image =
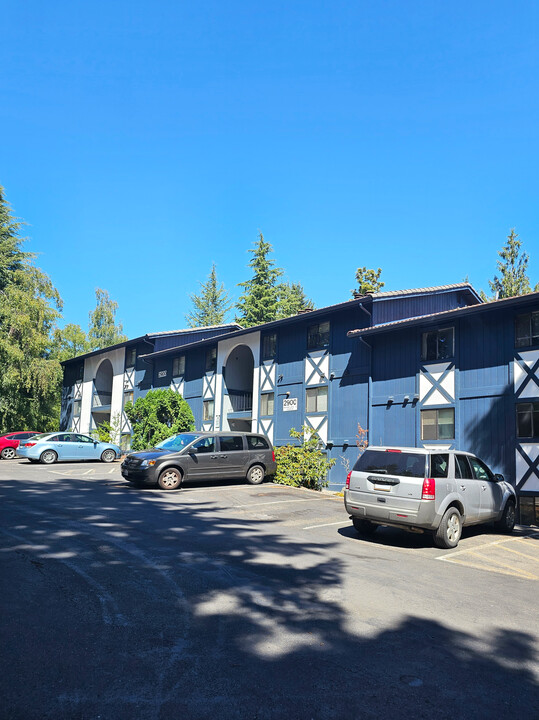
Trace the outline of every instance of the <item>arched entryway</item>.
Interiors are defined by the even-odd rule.
[[[99,366],[94,381],[94,385],[92,401],[92,429],[96,428],[103,422],[110,422],[113,376],[113,368],[109,359],[104,359]]]
[[[238,345],[229,353],[224,370],[224,406],[223,410],[224,418],[230,430],[245,431],[251,430],[253,390],[254,358],[251,349],[245,345]]]

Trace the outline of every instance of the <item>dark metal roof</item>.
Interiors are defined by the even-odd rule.
[[[61,361],[61,365],[65,365],[77,361],[77,362],[83,360],[101,353],[110,351],[138,343],[143,341],[151,344],[148,338],[151,337],[147,334],[142,336],[125,341],[120,343],[83,354],[67,360]]]
[[[394,321],[367,328],[352,330],[348,331],[347,337],[357,337],[369,335],[380,334],[393,330],[421,325],[433,324],[441,322],[450,321],[454,318],[502,309],[508,307],[516,306],[525,304],[539,300],[539,292],[528,294],[480,304],[421,316]]]
[[[468,292],[476,302],[478,304],[483,302],[481,298],[470,283],[459,283],[454,284],[402,290],[379,292],[371,294],[374,300],[389,299],[400,297],[407,297],[417,295],[436,294],[460,290]]]

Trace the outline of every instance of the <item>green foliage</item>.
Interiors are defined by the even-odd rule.
[[[376,270],[367,268],[368,267],[359,267],[356,272],[356,280],[358,283],[358,289],[352,291],[352,295],[358,294],[360,295],[364,295],[378,292],[385,284],[384,282],[380,281],[380,276],[382,271],[380,267]]]
[[[521,250],[522,243],[513,228],[507,238],[507,242],[498,253],[501,259],[497,263],[499,273],[488,283],[493,294],[493,299],[501,299],[526,294],[532,292],[527,270],[529,255]],[[481,293],[483,299],[489,300],[485,294]],[[535,286],[535,291],[539,290],[539,284]]]
[[[121,432],[121,423],[120,416],[117,412],[112,418],[112,422],[106,421],[101,422],[97,427],[96,433],[99,441],[102,442],[117,444],[119,445]]]
[[[77,324],[69,323],[62,329],[56,329],[54,339],[54,355],[61,361],[67,360],[89,352],[91,348],[86,334],[82,328]]]
[[[325,455],[320,448],[320,440],[318,436],[312,429],[304,425],[300,431],[290,429],[290,436],[299,441],[299,444],[291,444],[275,448],[275,455],[277,466],[275,477],[275,482],[282,484],[319,490],[328,485],[327,476],[329,470],[335,463],[335,459],[327,459]]]
[[[120,323],[116,325],[116,312],[118,307],[118,303],[110,299],[108,291],[96,287],[96,306],[95,310],[89,313],[89,322],[88,341],[90,350],[96,350],[111,346],[125,341],[129,338],[123,334],[123,328]]]
[[[186,315],[188,326],[193,328],[207,326],[218,325],[223,323],[226,315],[232,306],[228,293],[225,291],[224,284],[218,284],[215,264],[213,264],[206,283],[198,283],[202,286],[200,295],[194,294],[190,296],[194,308],[192,312]]]
[[[57,428],[60,406],[61,367],[52,350],[52,339],[62,306],[61,298],[48,276],[33,264],[34,255],[20,249],[24,239],[19,235],[22,224],[12,216],[11,209],[4,196],[4,190],[0,187],[0,425],[1,432],[17,429],[53,430]]]
[[[275,320],[288,317],[295,315],[302,310],[307,309],[314,309],[314,304],[305,294],[303,287],[300,283],[290,283],[288,282],[277,285],[278,297],[277,312]]]
[[[272,321],[277,318],[278,304],[278,295],[277,278],[284,273],[282,269],[274,267],[274,261],[267,256],[272,252],[272,246],[264,240],[262,233],[260,233],[258,242],[256,242],[254,248],[248,251],[254,255],[248,265],[253,269],[253,277],[248,281],[239,284],[245,291],[236,306],[238,310],[237,322],[245,327],[249,327]]]
[[[141,450],[152,447],[163,440],[180,432],[194,430],[195,426],[192,412],[188,404],[182,396],[170,389],[156,389],[148,392],[144,397],[138,398],[134,404],[126,403],[125,412],[132,425],[132,441],[131,446],[133,450]]]

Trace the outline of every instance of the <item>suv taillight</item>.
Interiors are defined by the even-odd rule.
[[[272,461],[275,462],[275,453],[273,449],[272,452]]]
[[[435,478],[425,478],[423,482],[422,493],[421,499],[431,500],[435,499]]]
[[[352,471],[349,471],[346,478],[346,489],[348,489],[350,488],[350,484],[351,474]]]

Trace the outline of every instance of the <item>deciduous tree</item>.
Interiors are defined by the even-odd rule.
[[[188,404],[181,395],[170,389],[156,389],[148,392],[145,396],[138,398],[134,404],[128,402],[125,407],[125,411],[132,425],[132,450],[138,450],[153,447],[158,443],[175,434],[195,429],[193,414]]]
[[[88,339],[90,350],[97,350],[126,341],[128,338],[123,333],[123,327],[121,323],[116,324],[116,312],[118,307],[118,303],[110,299],[108,291],[96,287],[96,306],[95,310],[89,313],[89,324]]]

